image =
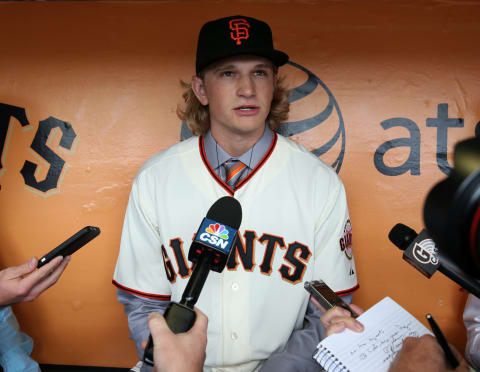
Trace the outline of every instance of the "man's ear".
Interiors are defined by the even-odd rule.
[[[201,78],[197,76],[193,76],[192,79],[191,86],[194,93],[197,98],[200,102],[204,106],[208,105],[208,100],[205,87],[204,80]]]

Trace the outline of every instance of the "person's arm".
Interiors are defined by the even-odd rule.
[[[127,317],[130,334],[130,338],[134,341],[140,361],[143,360],[143,354],[144,352],[142,343],[148,339],[150,333],[148,327],[148,315],[153,312],[163,314],[170,301],[153,300],[137,296],[117,289],[117,298],[120,303],[123,304],[125,313]]]
[[[154,347],[154,360],[156,372],[202,372],[206,353],[208,319],[201,311],[195,308],[197,316],[193,327],[185,333],[175,334],[170,330],[163,316],[157,313],[150,313],[148,320],[148,325],[152,336]]]
[[[283,351],[278,353],[272,354],[266,362],[262,365],[261,372],[276,372],[287,371],[291,372],[296,371],[300,372],[307,371],[322,371],[321,367],[312,357],[318,344],[325,336],[326,330],[321,321],[323,312],[319,309],[319,305],[314,303],[315,300],[310,299],[305,316],[303,328],[293,332]],[[351,303],[352,295],[343,296],[343,300],[349,304]],[[362,310],[357,307],[356,310]]]
[[[315,307],[311,301],[309,301],[304,320],[304,328],[296,330],[292,333],[283,351],[273,354],[264,362],[260,371],[263,372],[300,371],[321,371],[320,366],[313,360],[312,356],[315,349],[322,337],[324,331],[320,321],[321,311]]]
[[[444,352],[434,337],[430,335],[424,335],[419,338],[407,337],[403,342],[402,348],[397,354],[390,367],[388,372],[442,372],[453,371],[447,367]],[[461,364],[454,370],[458,372],[468,372],[469,368],[465,360],[451,344],[450,347]]]
[[[120,245],[120,249],[112,283],[117,287],[117,299],[124,306],[124,310],[127,316],[130,333],[130,338],[134,341],[139,359],[143,359],[142,342],[148,339],[149,333],[147,323],[148,313],[157,312],[163,313],[170,300],[171,288],[165,270],[165,263],[162,255],[163,243],[160,233],[160,229],[155,210],[154,195],[149,186],[152,182],[147,173],[140,170],[133,183],[125,216]],[[143,363],[142,371],[152,370],[147,364]]]
[[[70,261],[70,256],[64,257],[57,257],[47,264],[36,270],[38,260],[34,257],[25,263],[21,265],[13,267],[9,267],[0,271],[0,308],[21,302],[32,301],[38,297],[43,292],[56,283]]]
[[[480,299],[472,294],[470,294],[467,300],[463,315],[463,319],[467,332],[467,342],[465,350],[465,354],[467,359],[475,369],[480,369]]]

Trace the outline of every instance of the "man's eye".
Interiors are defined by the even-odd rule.
[[[255,75],[258,76],[267,76],[267,71],[263,70],[257,70],[256,72],[255,70]]]
[[[233,76],[235,74],[231,71],[224,71],[223,73],[222,71],[222,76],[229,77]]]

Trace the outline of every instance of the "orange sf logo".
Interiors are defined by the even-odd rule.
[[[250,26],[249,24],[245,19],[239,18],[240,19],[236,19],[230,20],[229,25],[231,31],[230,36],[232,40],[236,41],[236,44],[239,45],[241,44],[241,40],[245,38],[245,40],[249,38],[249,30],[248,30]]]

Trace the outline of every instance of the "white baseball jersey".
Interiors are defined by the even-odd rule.
[[[309,296],[302,286],[305,280],[323,279],[336,293],[349,293],[358,287],[351,245],[351,228],[343,185],[334,171],[302,147],[281,136],[276,135],[265,157],[233,193],[214,173],[204,154],[202,138],[194,137],[175,145],[151,158],[140,170],[133,184],[124,223],[120,251],[113,281],[119,288],[141,296],[179,302],[191,272],[191,264],[186,258],[193,237],[211,205],[222,196],[232,195],[241,203],[243,216],[237,241],[222,273],[210,272],[196,305],[209,317],[207,351],[205,369],[226,368],[221,370],[253,371],[274,352],[282,350],[293,330],[302,328]]]

